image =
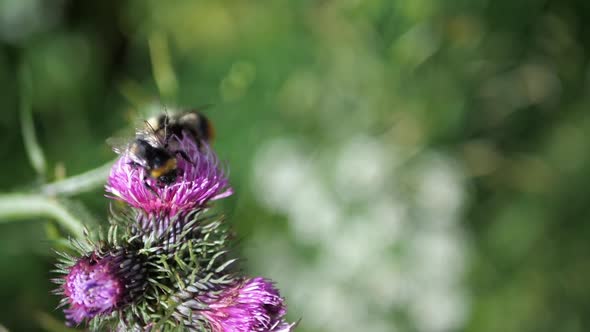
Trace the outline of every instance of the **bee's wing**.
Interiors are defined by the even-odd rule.
[[[163,131],[154,128],[146,121],[143,127],[138,127],[136,130],[135,137],[142,140],[146,141],[150,145],[154,147],[161,147],[165,146],[165,139]]]
[[[138,145],[134,143],[136,142],[135,138],[116,137],[112,137],[107,139],[107,143],[112,147],[113,151],[120,155],[124,155],[130,159],[133,163],[141,166],[146,168],[147,164],[146,161],[138,151]]]
[[[117,154],[121,154],[125,153],[128,149],[131,142],[132,142],[133,138],[119,137],[111,137],[106,140],[106,142]]]

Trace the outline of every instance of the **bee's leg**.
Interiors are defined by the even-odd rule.
[[[147,183],[148,178],[144,176],[143,179],[143,183],[145,187],[157,197],[160,198],[160,196],[148,182]]]
[[[138,163],[133,161],[129,161],[128,163],[127,161],[127,165],[129,165],[135,168],[140,167],[142,166]]]
[[[190,159],[187,154],[183,151],[182,150],[178,150],[174,152],[176,153],[174,154],[180,154],[181,157],[191,164],[194,164]]]

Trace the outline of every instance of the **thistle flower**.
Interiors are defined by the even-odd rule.
[[[176,299],[180,303],[174,316],[183,324],[192,331],[200,331],[204,327],[213,332],[233,331],[238,332],[288,332],[293,330],[295,325],[284,321],[286,309],[283,299],[271,281],[259,277],[249,279],[241,279],[230,286],[215,292],[204,292],[195,287],[191,287]]]
[[[57,269],[63,276],[55,280],[60,286],[56,293],[63,295],[59,306],[67,307],[64,311],[70,325],[87,322],[90,330],[134,331],[176,331],[180,328],[198,332],[291,332],[295,325],[284,321],[286,310],[283,299],[271,281],[261,278],[247,278],[242,275],[232,250],[233,234],[220,216],[208,213],[209,202],[230,196],[233,192],[214,152],[205,142],[197,143],[190,134],[179,138],[175,135],[170,138],[168,149],[175,152],[175,159],[166,158],[170,163],[168,170],[177,172],[161,180],[165,185],[148,176],[148,171],[132,161],[142,161],[124,150],[111,169],[106,187],[107,197],[128,203],[125,209],[111,209],[110,226],[106,237],[101,233],[94,237],[87,236],[85,241],[71,241],[81,258],[73,257],[63,254]],[[94,243],[91,238],[101,239],[100,244]]]
[[[122,249],[104,254],[94,252],[75,261],[69,256],[70,263],[64,261],[65,265],[61,264],[59,272],[66,275],[53,280],[61,286],[55,292],[63,296],[59,306],[70,306],[64,310],[69,325],[77,325],[85,321],[89,321],[99,315],[107,315],[138,297],[144,290],[146,286],[145,279],[145,267],[141,260],[132,253],[128,253]]]
[[[149,177],[144,168],[130,165],[131,159],[127,153],[123,153],[113,166],[110,173],[106,187],[106,191],[111,194],[106,197],[123,201],[135,208],[141,209],[149,216],[154,216],[170,218],[182,212],[190,211],[204,206],[210,201],[230,196],[233,192],[214,152],[205,142],[199,147],[191,135],[184,135],[182,139],[172,136],[171,140],[176,140],[180,151],[186,155],[190,161],[178,154],[176,159],[179,173],[175,182],[165,186],[160,186],[155,179]],[[143,183],[145,178],[152,190]]]

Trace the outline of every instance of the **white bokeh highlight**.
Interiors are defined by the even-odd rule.
[[[469,310],[469,295],[462,287],[467,263],[468,242],[459,222],[465,197],[464,176],[460,166],[443,154],[424,151],[409,162],[400,154],[377,139],[359,134],[331,150],[313,151],[297,140],[280,138],[262,146],[254,157],[253,182],[254,195],[264,207],[287,218],[291,234],[255,234],[246,245],[249,257],[267,257],[272,252],[272,259],[251,260],[250,268],[276,280],[289,303],[290,311],[303,318],[302,326],[312,331],[403,331],[392,313],[406,317],[417,331],[426,332],[454,331],[462,326]],[[299,256],[302,248],[314,255]],[[404,191],[397,187],[404,182]]]

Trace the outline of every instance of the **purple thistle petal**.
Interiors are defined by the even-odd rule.
[[[290,324],[283,321],[286,311],[284,300],[271,282],[261,277],[243,280],[234,286],[213,297],[206,295],[198,300],[208,304],[208,309],[200,312],[206,318],[214,332],[232,331],[239,332],[288,332],[294,329],[295,324]]]
[[[216,156],[212,149],[204,142],[200,148],[190,135],[185,135],[181,140],[175,137],[170,139],[178,140],[180,150],[184,152],[191,159],[191,163],[181,157],[177,157],[177,161],[179,172],[176,182],[165,186],[158,186],[157,181],[147,176],[147,182],[157,192],[158,197],[144,185],[143,180],[147,175],[143,168],[130,165],[131,160],[125,152],[112,167],[105,190],[111,194],[106,197],[124,201],[133,207],[141,209],[148,215],[155,216],[172,217],[181,212],[186,212],[197,208],[206,206],[207,202],[230,196],[233,192]]]

